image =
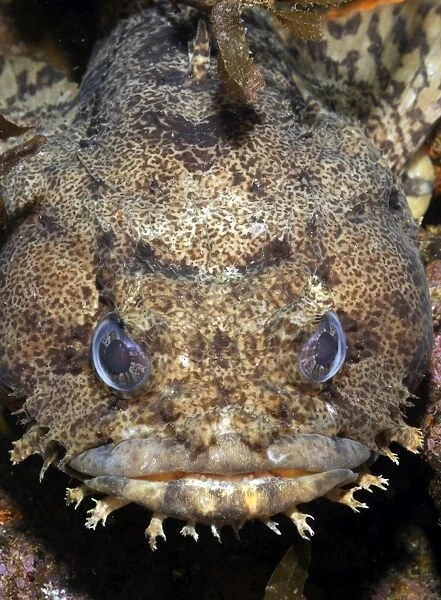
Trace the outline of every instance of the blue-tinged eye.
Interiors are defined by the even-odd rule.
[[[122,326],[115,318],[107,317],[97,326],[93,334],[91,349],[93,365],[98,375],[106,385],[119,391],[128,392],[133,391],[141,386],[149,376],[151,368],[150,360],[143,350],[125,331]]]
[[[299,369],[302,375],[307,379],[315,383],[320,383],[326,381],[335,375],[339,371],[345,360],[346,354],[346,339],[338,316],[333,312],[326,312],[317,330],[303,345],[300,352],[298,362]]]

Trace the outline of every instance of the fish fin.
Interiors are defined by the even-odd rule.
[[[430,130],[441,116],[441,5],[439,0],[408,0],[404,4],[378,6],[372,11],[360,12],[328,21],[322,41],[307,41],[289,38],[297,69],[294,79],[308,102],[319,110],[331,110],[343,115],[364,128],[368,136],[381,150],[395,172],[401,173],[409,160],[428,136]]]

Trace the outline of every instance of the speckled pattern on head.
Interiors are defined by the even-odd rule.
[[[431,317],[427,288],[416,245],[416,230],[398,180],[374,145],[347,118],[309,108],[292,80],[294,64],[262,15],[248,17],[247,29],[253,54],[268,83],[252,105],[234,103],[223,94],[213,59],[206,75],[198,80],[191,72],[187,53],[197,20],[169,16],[161,5],[139,11],[121,22],[97,48],[80,89],[76,117],[68,130],[50,135],[25,156],[3,159],[0,191],[12,225],[0,255],[0,378],[8,405],[20,411],[30,428],[11,453],[16,462],[35,452],[86,481],[89,488],[115,497],[99,503],[88,524],[94,525],[116,507],[133,500],[157,512],[149,529],[153,547],[163,515],[186,519],[191,523],[184,533],[194,534],[193,522],[240,525],[249,518],[267,518],[280,510],[290,515],[303,533],[310,531],[295,506],[357,479],[356,469],[395,440],[416,450],[419,433],[405,424],[402,412],[426,365],[431,345]],[[106,386],[92,366],[92,331],[111,314],[147,355],[151,371],[145,383],[134,392],[120,393]],[[300,350],[329,310],[337,315],[347,339],[346,359],[340,370],[325,383],[313,383],[301,376],[297,361]]]

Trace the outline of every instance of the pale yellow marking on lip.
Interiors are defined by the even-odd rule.
[[[257,494],[255,489],[251,488],[247,488],[246,487],[244,496],[245,504],[250,513],[250,514],[254,514],[256,512],[258,505],[258,494]]]
[[[277,469],[279,470],[275,470],[271,471],[271,475],[272,474],[279,477],[286,478],[294,478],[312,474],[314,473],[311,471],[307,471],[300,469]]]

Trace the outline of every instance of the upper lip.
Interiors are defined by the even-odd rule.
[[[109,475],[130,478],[138,478],[156,474],[173,472],[235,475],[243,473],[288,470],[294,469],[313,473],[329,471],[335,469],[354,469],[371,459],[372,452],[368,447],[354,440],[346,438],[334,438],[317,434],[301,434],[294,436],[282,436],[265,449],[254,449],[242,441],[238,435],[226,434],[218,438],[217,443],[204,450],[196,452],[190,450],[183,444],[174,440],[166,440],[137,438],[105,445],[85,451],[70,461],[69,467],[79,473],[94,477]]]

